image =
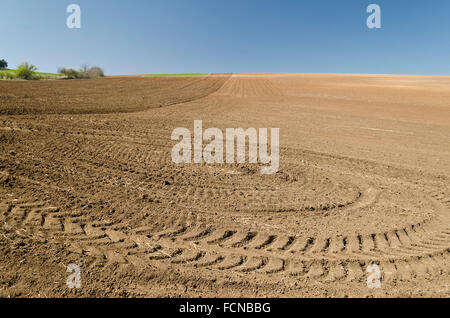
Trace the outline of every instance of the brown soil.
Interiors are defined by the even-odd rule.
[[[0,81],[0,114],[84,114],[130,112],[139,111],[177,104],[207,96],[221,87],[227,77],[213,77],[209,76],[193,77],[165,77],[159,78],[125,77],[111,77],[100,79],[93,79],[88,82],[80,80],[38,81],[32,82],[20,81]]]
[[[0,82],[0,219],[0,296],[23,297],[140,297],[243,297],[396,297],[449,297],[450,207],[450,78],[367,75],[238,74],[231,76],[210,76],[198,78],[113,78],[80,81]],[[193,128],[193,120],[203,120],[203,128],[280,127],[280,171],[274,175],[259,175],[257,165],[174,165],[171,160],[171,131],[177,127]],[[66,267],[71,262],[82,268],[82,289],[68,289]],[[382,289],[368,289],[366,267],[372,263],[379,264],[382,272]]]

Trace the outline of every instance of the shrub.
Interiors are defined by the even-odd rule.
[[[8,65],[9,64],[5,61],[7,60],[1,59],[0,62],[0,70],[4,70],[7,69]]]
[[[7,80],[11,80],[15,79],[15,77],[14,73],[10,72],[5,72],[6,74],[6,78]]]
[[[0,79],[12,80],[15,79],[15,74],[13,72],[7,71],[0,71]]]
[[[81,76],[80,72],[72,68],[60,68],[58,71],[58,73],[60,73],[66,76],[67,78],[72,79],[76,79],[81,78]]]
[[[99,67],[94,67],[90,68],[86,65],[83,65],[80,70],[76,70],[72,68],[60,68],[58,69],[58,73],[65,75],[66,78],[71,79],[80,79],[91,78],[101,77],[105,76],[103,70]]]
[[[90,68],[88,72],[90,78],[103,77],[104,77],[104,73],[103,69],[97,66]]]
[[[79,72],[79,78],[89,78],[89,66],[87,64],[83,64],[80,69]]]
[[[34,73],[37,69],[37,67],[33,65],[28,63],[29,62],[24,62],[18,66],[16,73],[17,77],[21,78],[22,79],[29,80],[34,79]]]

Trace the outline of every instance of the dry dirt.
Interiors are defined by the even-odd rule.
[[[9,297],[295,297],[449,297],[450,223],[450,77],[438,77],[362,75],[237,74],[187,78],[108,78],[100,80],[27,82],[0,82],[0,296]],[[224,165],[175,165],[171,160],[171,131],[177,127],[193,128],[193,120],[203,120],[203,127],[234,128],[280,128],[280,171],[274,175],[261,175],[256,164]],[[67,264],[78,264],[82,271],[82,289],[67,289]],[[380,265],[382,273],[382,288],[368,289],[366,268],[372,263]]]

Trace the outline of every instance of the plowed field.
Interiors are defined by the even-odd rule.
[[[436,77],[367,75],[237,74],[171,78],[108,78],[96,80],[28,82],[0,82],[0,296],[23,297],[167,297],[345,297],[450,296],[450,77]],[[280,128],[280,170],[274,175],[260,175],[258,164],[174,164],[171,159],[171,132],[178,127],[193,129],[194,120],[203,120],[203,128]],[[68,289],[66,266],[73,263],[81,267],[82,289]],[[382,271],[381,289],[367,288],[367,266],[377,264]]]

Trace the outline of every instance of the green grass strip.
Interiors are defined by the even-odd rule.
[[[40,72],[33,72],[33,74],[45,76],[65,76],[62,74],[48,73]],[[11,72],[15,74],[17,73],[17,70],[7,69],[9,70],[5,70]]]

